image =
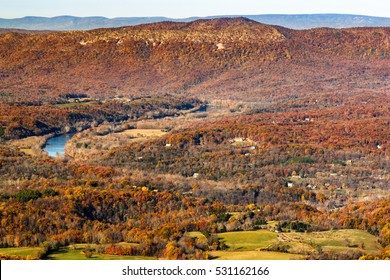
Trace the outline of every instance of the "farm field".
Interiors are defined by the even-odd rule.
[[[376,237],[363,230],[344,229],[342,230],[338,230],[321,232],[303,233],[294,232],[288,233],[281,233],[279,236],[287,237],[285,244],[289,244],[293,248],[305,244],[311,246],[319,246],[323,250],[328,251],[341,252],[350,250],[351,251],[356,251],[361,250],[366,253],[371,254],[378,254],[382,248],[381,247]]]
[[[258,259],[271,260],[302,259],[307,255],[316,252],[316,250],[321,250],[334,253],[357,252],[361,251],[366,254],[377,255],[382,249],[376,237],[362,230],[346,229],[348,230],[339,230],[319,232],[303,233],[295,232],[277,233],[266,230],[235,232],[231,232],[218,234],[219,239],[227,246],[227,249],[220,251],[214,251],[210,253],[213,258],[224,260],[254,260]],[[200,237],[195,234],[191,234],[195,237]]]
[[[99,246],[107,247],[109,244],[102,245],[90,244],[76,244],[64,247],[61,247],[57,250],[51,252],[46,256],[42,259],[51,260],[152,260],[157,258],[152,257],[138,256],[118,255],[114,255],[102,253],[93,252],[89,259],[83,252],[86,248],[90,248],[94,250]],[[21,247],[17,248],[0,248],[0,255],[7,256],[16,256],[25,258],[30,259],[34,259],[38,258],[39,252],[43,249],[40,247]],[[131,245],[133,246],[137,244],[131,243],[121,242],[114,245],[120,247],[129,246]]]
[[[70,141],[66,145],[66,153],[71,156],[77,158],[89,157],[90,155],[100,153],[103,151],[107,151],[114,148],[134,142],[139,142],[152,139],[159,138],[167,133],[159,129],[127,129],[120,132],[99,132],[93,131],[86,133],[82,133],[76,136]],[[100,128],[100,130],[105,130],[105,128]],[[106,135],[98,135],[103,133]]]
[[[265,230],[258,231],[254,231],[232,232],[222,233],[217,236],[224,241],[227,246],[229,251],[243,251],[256,250],[264,248],[278,241],[276,233]]]
[[[57,105],[58,108],[73,108],[86,106],[90,106],[94,104],[93,102],[88,101],[86,102],[76,102],[60,104]]]
[[[304,256],[296,254],[283,253],[279,252],[259,251],[211,251],[211,259],[222,260],[293,260],[302,259]]]
[[[46,257],[46,259],[51,260],[149,260],[157,259],[152,257],[134,256],[111,255],[107,254],[97,254],[99,253],[94,254],[89,258],[88,259],[82,251],[83,250],[66,248],[61,248],[61,249],[50,254]]]
[[[68,246],[59,248],[59,249],[53,252],[48,254],[45,259],[52,260],[138,260],[157,259],[152,257],[137,256],[119,255],[114,255],[105,253],[97,252],[99,247],[106,248],[110,246],[110,244],[99,245],[93,244],[75,244]],[[123,248],[127,246],[138,246],[138,244],[125,242],[121,242],[114,245]],[[88,258],[84,252],[87,248],[92,250],[92,255]]]
[[[166,134],[167,133],[160,130],[162,129],[131,129],[123,132],[118,133],[118,136],[124,136],[132,138],[138,138],[138,140],[144,140],[152,138],[157,138],[162,136]]]
[[[15,140],[11,141],[11,145],[15,147],[20,149],[20,151],[27,155],[34,156],[41,156],[41,158],[45,154],[42,148],[47,140],[50,136],[51,135],[48,135],[44,136],[33,136],[22,139]]]
[[[33,258],[31,259],[37,258],[38,252],[42,249],[39,247],[19,247],[15,248],[0,248],[0,255],[9,256],[18,256],[28,258]]]

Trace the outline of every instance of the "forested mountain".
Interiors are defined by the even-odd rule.
[[[348,92],[353,88],[361,92],[374,89],[379,91],[388,87],[388,68],[390,49],[389,40],[390,28],[320,29],[299,31],[261,24],[244,18],[230,19],[202,20],[189,23],[172,23],[167,22],[114,29],[102,29],[90,31],[56,32],[39,34],[7,33],[0,35],[0,87],[2,100],[12,95],[25,101],[43,96],[47,98],[74,92],[95,96],[132,95],[145,95],[165,93],[182,93],[199,96],[199,94],[221,98],[263,99],[272,96],[292,96],[333,91]]]

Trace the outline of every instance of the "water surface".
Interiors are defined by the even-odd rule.
[[[65,144],[73,137],[74,133],[70,133],[68,134],[60,135],[49,139],[46,144],[44,148],[44,149],[48,154],[48,155],[52,157],[56,157],[58,153],[60,155],[65,155]]]

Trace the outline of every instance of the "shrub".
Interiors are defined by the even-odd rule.
[[[310,164],[315,163],[315,160],[310,157],[294,157],[296,158],[292,158],[287,161],[288,164],[300,163],[301,164]]]
[[[52,189],[46,189],[42,192],[42,196],[44,197],[48,197],[57,196],[59,194],[56,190]]]
[[[30,200],[37,199],[41,197],[42,197],[42,193],[38,190],[22,190],[13,196],[13,197],[20,201],[21,202],[26,202]]]

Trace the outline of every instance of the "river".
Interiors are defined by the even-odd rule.
[[[65,134],[53,137],[48,140],[45,145],[43,149],[47,152],[49,156],[53,157],[57,157],[57,152],[60,156],[65,154],[65,144],[73,137],[74,133],[68,133],[70,134]]]

